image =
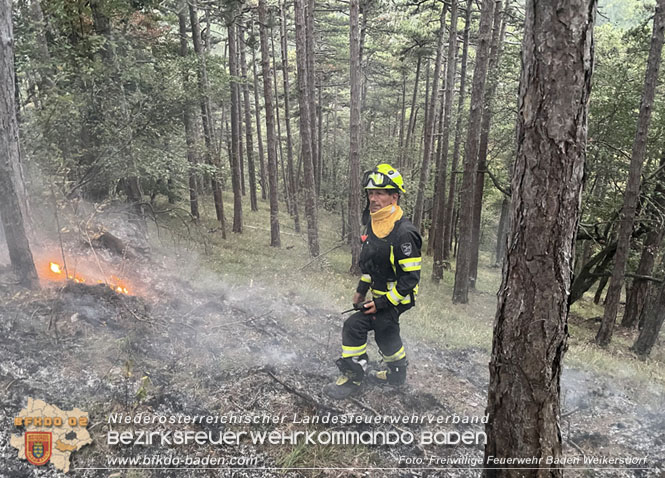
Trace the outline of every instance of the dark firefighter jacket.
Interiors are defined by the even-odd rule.
[[[372,292],[377,310],[381,310],[391,306],[403,305],[402,310],[406,310],[414,305],[419,283],[422,259],[421,252],[422,239],[414,226],[408,218],[402,218],[396,222],[393,229],[389,235],[382,239],[377,237],[372,231],[371,224],[367,228],[366,235],[363,236],[363,242],[359,260],[359,265],[363,274],[356,290],[365,296],[368,290]]]

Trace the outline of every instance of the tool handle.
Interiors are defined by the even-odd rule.
[[[358,311],[363,310],[365,305],[373,301],[371,300],[369,301],[367,301],[361,304],[353,304],[353,308],[341,312],[341,314],[345,314],[354,311]]]

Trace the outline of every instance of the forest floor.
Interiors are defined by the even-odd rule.
[[[224,249],[212,242],[201,247],[209,253],[177,255],[176,250],[193,249],[175,241],[167,247],[155,241],[151,254],[136,254],[130,259],[99,249],[72,246],[67,253],[84,263],[122,272],[130,294],[117,293],[106,286],[47,281],[48,287],[34,293],[12,287],[7,269],[0,270],[0,390],[4,397],[0,405],[0,477],[49,476],[102,477],[209,476],[478,476],[484,448],[480,445],[420,444],[424,432],[484,432],[483,424],[450,423],[458,418],[484,417],[488,377],[489,345],[494,311],[497,270],[486,266],[482,273],[495,278],[473,295],[472,305],[455,309],[451,304],[442,308],[432,295],[422,298],[422,314],[416,308],[402,316],[404,337],[410,360],[408,387],[396,391],[368,386],[354,399],[334,403],[322,393],[322,387],[336,376],[334,361],[339,352],[343,308],[352,292],[354,279],[345,278],[338,261],[349,261],[335,245],[319,264],[310,265],[302,256],[294,268],[290,254],[307,256],[299,236],[288,237],[279,255],[257,249],[249,236],[264,242],[266,231],[248,229],[243,238],[231,238],[232,246]],[[563,375],[561,429],[566,457],[647,457],[646,466],[577,470],[585,464],[570,466],[566,476],[663,476],[665,468],[665,386],[661,377],[651,378],[629,359],[621,370],[599,370],[586,351],[572,351]],[[71,456],[71,469],[67,476],[49,466],[37,468],[18,458],[8,439],[22,431],[13,425],[13,418],[26,404],[27,397],[42,399],[65,410],[77,407],[90,413],[92,443]],[[389,445],[256,444],[244,439],[237,445],[171,445],[119,446],[106,443],[108,430],[193,431],[278,431],[283,436],[292,431],[327,432],[333,431],[390,432],[415,436],[414,442]],[[279,424],[111,425],[108,417],[114,413],[168,416],[268,416],[280,419]],[[235,468],[156,469],[158,465],[112,463],[108,460],[167,455],[184,459],[252,457],[252,462]],[[312,417],[343,416],[359,417],[448,417],[449,423],[368,424],[340,425],[302,423]],[[592,325],[582,316],[572,318],[571,348],[585,349],[582,331]],[[450,291],[446,283],[431,288],[430,294]],[[288,268],[269,273],[275,263],[286,263]],[[370,354],[376,360],[379,351],[372,344]],[[451,468],[444,459],[462,462]],[[450,316],[457,324],[448,328]],[[229,267],[231,256],[238,262]]]

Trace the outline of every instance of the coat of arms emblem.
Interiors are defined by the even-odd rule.
[[[52,450],[52,432],[25,432],[25,453],[27,461],[30,463],[38,466],[46,464],[50,459]]]

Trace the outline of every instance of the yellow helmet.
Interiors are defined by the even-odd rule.
[[[403,177],[398,171],[389,164],[384,163],[378,165],[372,170],[364,173],[363,182],[364,188],[365,190],[374,189],[395,189],[400,192],[405,193]]]

